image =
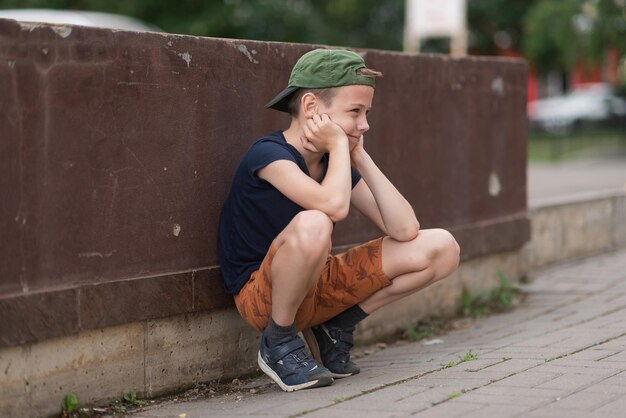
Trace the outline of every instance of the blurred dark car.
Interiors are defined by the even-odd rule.
[[[566,134],[575,129],[588,126],[601,127],[626,127],[626,99],[615,95],[609,84],[603,83],[589,83],[576,86],[576,88],[566,95],[537,100],[528,104],[528,116],[531,130],[547,132],[553,134]]]
[[[162,30],[156,26],[128,16],[107,13],[86,11],[70,10],[36,9],[9,9],[7,10],[0,10],[0,18],[11,19],[23,22],[60,24],[66,24],[105,28],[121,30],[140,31],[150,31],[161,32]]]

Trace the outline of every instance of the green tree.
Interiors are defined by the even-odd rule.
[[[615,48],[622,56],[626,54],[626,0],[597,0],[585,2],[583,6],[583,12],[591,24],[591,28],[588,45],[589,49],[589,57],[599,63],[603,58],[603,53],[606,48]]]
[[[402,50],[404,18],[404,0],[379,1],[373,0],[214,0],[206,1],[178,0],[0,0],[0,8],[42,8],[88,10],[123,14],[135,17],[154,24],[168,32],[201,36],[338,45],[353,47]]]
[[[562,0],[558,1],[548,0],[540,0],[531,8],[525,18],[526,36],[523,42],[523,48],[526,55],[534,65],[539,72],[546,72],[550,70],[557,70],[566,71],[572,68],[578,59],[585,55],[584,40],[583,34],[575,25],[574,17],[581,13],[581,0]]]
[[[568,71],[579,61],[602,63],[607,49],[614,48],[623,56],[626,52],[626,0],[538,0],[533,5],[524,19],[526,36],[523,43],[524,52],[538,71],[543,72],[553,70]]]
[[[536,0],[468,0],[467,7],[467,14],[469,30],[469,48],[472,53],[486,55],[496,54],[500,48],[506,47],[517,51],[521,51],[521,43],[524,36],[524,30],[523,19]]]

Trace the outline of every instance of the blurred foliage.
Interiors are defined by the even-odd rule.
[[[168,32],[204,36],[335,45],[392,50],[402,50],[405,0],[204,0],[0,0],[0,9],[17,8],[45,8],[101,11],[132,16],[156,25]],[[467,0],[470,52],[478,54],[492,55],[508,49],[522,51],[540,74],[552,70],[567,71],[581,59],[590,62],[601,62],[607,47],[616,49],[622,57],[626,54],[626,0]],[[448,52],[450,43],[445,39],[431,39],[422,43],[422,52]],[[626,78],[626,62],[623,70]]]
[[[588,16],[592,23],[593,29],[590,34],[589,43],[589,53],[590,57],[598,62],[602,60],[602,53],[603,49],[608,47],[617,49],[621,55],[626,55],[626,0],[599,0],[594,2],[596,7],[583,7],[583,12]]]
[[[525,18],[527,33],[524,39],[524,51],[539,72],[544,72],[552,69],[565,70],[572,68],[579,57],[583,56],[584,50],[583,34],[577,31],[574,25],[573,19],[579,11],[581,6],[581,0],[563,0],[557,1],[544,0],[536,3]]]
[[[536,0],[524,17],[525,34],[523,48],[525,54],[539,72],[554,70],[568,71],[579,61],[601,63],[607,48],[615,48],[622,57],[626,52],[626,0]]]
[[[492,55],[503,49],[510,49],[523,52],[540,74],[553,70],[568,71],[579,61],[601,63],[607,48],[615,48],[622,57],[626,54],[626,0],[468,0],[469,47],[472,53]]]
[[[404,0],[393,0],[382,2],[374,0],[257,0],[209,0],[205,1],[181,0],[0,0],[0,8],[43,8],[99,11],[129,15],[154,24],[168,32],[204,36],[335,45],[394,50],[402,50],[404,18]]]
[[[486,55],[498,54],[498,49],[511,49],[519,51],[521,48],[521,44],[525,29],[523,23],[523,18],[537,0],[468,0],[467,7],[467,14],[469,30],[469,46],[471,53]]]

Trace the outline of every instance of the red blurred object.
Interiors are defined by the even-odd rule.
[[[538,85],[536,76],[534,70],[532,66],[529,61],[529,66],[527,86],[527,103],[535,101],[538,97]],[[525,58],[521,53],[515,50],[511,49],[504,49],[502,48],[497,51],[499,56],[519,58]]]

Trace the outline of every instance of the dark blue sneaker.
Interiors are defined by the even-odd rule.
[[[289,392],[302,389],[331,385],[334,382],[331,374],[328,369],[318,364],[309,354],[305,348],[304,342],[297,336],[285,339],[281,341],[275,346],[271,348],[268,347],[265,335],[262,335],[258,358],[258,363],[263,372],[265,373],[280,386],[282,390]]]
[[[353,329],[349,330],[333,327],[327,324],[322,324],[312,328],[319,350],[322,363],[332,374],[333,378],[342,378],[354,375],[360,373],[360,368],[350,360],[350,351],[354,344]]]

